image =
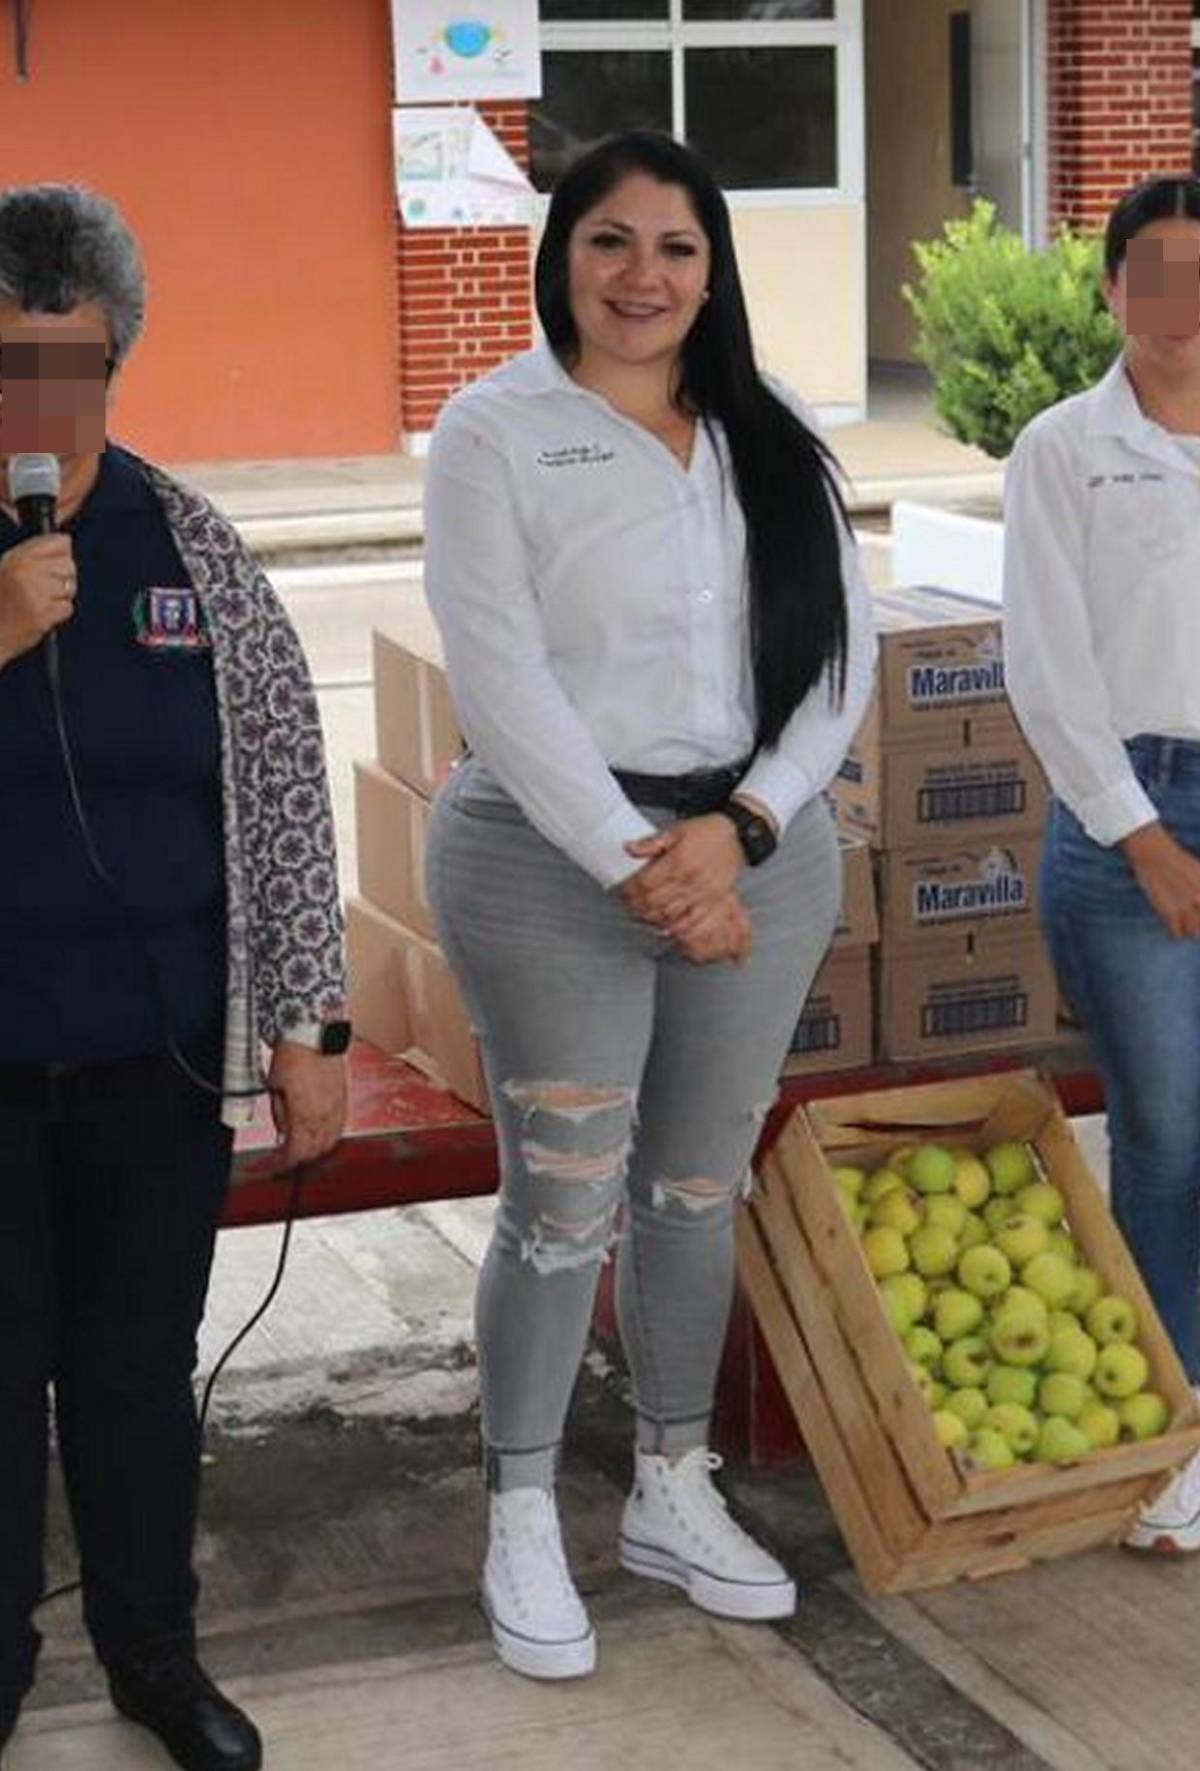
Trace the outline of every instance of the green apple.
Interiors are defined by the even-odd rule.
[[[863,1233],[861,1245],[870,1270],[877,1280],[906,1271],[911,1264],[908,1248],[903,1237],[899,1231],[889,1226],[868,1227]]]
[[[867,1179],[862,1190],[862,1196],[868,1204],[874,1204],[889,1192],[897,1188],[907,1190],[907,1183],[900,1173],[890,1167],[883,1167],[873,1172]]]
[[[1049,1342],[1044,1359],[1046,1372],[1068,1374],[1083,1382],[1089,1380],[1095,1368],[1098,1352],[1095,1342],[1076,1324],[1070,1327],[1051,1328]],[[1048,1412],[1068,1412],[1060,1409],[1052,1409]]]
[[[982,1217],[977,1212],[967,1211],[958,1239],[960,1252],[963,1252],[970,1248],[982,1245],[988,1241],[990,1234]]]
[[[838,1165],[831,1170],[836,1187],[856,1198],[862,1192],[866,1178],[865,1172],[862,1168],[850,1165]]]
[[[957,1240],[960,1236],[968,1215],[967,1208],[959,1198],[952,1193],[927,1197],[924,1206],[924,1220],[927,1224],[938,1225],[947,1229]]]
[[[944,1194],[951,1190],[957,1165],[954,1157],[948,1149],[936,1144],[922,1144],[915,1149],[908,1164],[908,1176],[913,1186],[922,1194]]]
[[[945,1402],[945,1409],[959,1415],[968,1429],[973,1430],[981,1424],[989,1406],[988,1398],[983,1389],[973,1385],[951,1390]]]
[[[924,1277],[935,1277],[950,1273],[954,1268],[958,1255],[957,1240],[949,1230],[941,1226],[931,1224],[919,1226],[907,1239],[912,1266]]]
[[[1059,1331],[1086,1332],[1076,1315],[1069,1309],[1057,1309],[1048,1312],[1048,1326],[1052,1336]]]
[[[1049,1232],[1043,1219],[1017,1211],[993,1233],[993,1243],[1006,1257],[1014,1267],[1020,1269],[1035,1256],[1044,1252],[1049,1242]]]
[[[1116,1444],[1120,1435],[1120,1420],[1116,1410],[1097,1400],[1088,1400],[1075,1423],[1085,1434],[1094,1448],[1106,1448]]]
[[[984,1164],[970,1152],[956,1153],[957,1160],[952,1183],[953,1191],[971,1211],[976,1211],[988,1200],[992,1189],[991,1178]]]
[[[1045,1354],[1049,1337],[1044,1318],[1031,1308],[1017,1304],[1010,1304],[993,1319],[988,1338],[992,1351],[1004,1363],[1019,1367],[1027,1367],[1038,1363]]]
[[[1119,1400],[1131,1397],[1145,1385],[1149,1372],[1147,1360],[1138,1348],[1126,1342],[1115,1341],[1100,1348],[1092,1380],[1096,1389],[1102,1397]]]
[[[929,1405],[933,1410],[941,1409],[944,1405],[950,1390],[947,1385],[939,1379],[935,1379],[929,1395]]]
[[[907,1177],[910,1163],[917,1147],[915,1144],[909,1143],[898,1146],[890,1152],[885,1167]]]
[[[1048,1246],[1052,1251],[1059,1254],[1074,1267],[1079,1263],[1080,1257],[1079,1250],[1073,1238],[1065,1228],[1059,1227],[1050,1230]]]
[[[1037,1405],[1042,1414],[1046,1416],[1055,1415],[1074,1420],[1081,1414],[1086,1402],[1086,1394],[1083,1381],[1078,1377],[1062,1371],[1052,1373],[1042,1378],[1038,1388]]]
[[[948,1450],[965,1445],[969,1436],[969,1429],[959,1414],[947,1408],[935,1410],[932,1416],[935,1431],[940,1444]]]
[[[988,1199],[982,1208],[982,1216],[990,1234],[994,1235],[1001,1225],[1014,1215],[1017,1209],[1013,1200],[1007,1197],[994,1196]]]
[[[992,1305],[993,1314],[998,1314],[1003,1310],[1014,1304],[1033,1310],[1039,1314],[1049,1330],[1050,1326],[1050,1314],[1044,1301],[1037,1293],[1021,1285],[1017,1284],[1009,1287]]]
[[[983,1319],[984,1307],[981,1298],[963,1289],[953,1288],[942,1293],[935,1302],[933,1313],[934,1328],[943,1342],[950,1342],[974,1331]]]
[[[1036,1173],[1026,1144],[1013,1141],[1005,1141],[994,1146],[985,1153],[984,1161],[990,1174],[995,1192],[1004,1195],[1013,1195],[1036,1180]]]
[[[1020,1268],[1021,1285],[1038,1293],[1049,1308],[1062,1308],[1073,1291],[1075,1270],[1062,1256],[1047,1250],[1035,1256]]]
[[[901,1336],[917,1321],[924,1316],[928,1302],[925,1285],[919,1275],[908,1271],[885,1277],[880,1283],[879,1290],[892,1325]]]
[[[942,1364],[943,1374],[947,1382],[956,1389],[983,1385],[993,1360],[983,1337],[967,1335],[952,1343],[944,1350]]]
[[[1093,1450],[1092,1441],[1073,1421],[1058,1415],[1051,1415],[1044,1420],[1039,1431],[1035,1454],[1037,1460],[1059,1464],[1073,1463]]]
[[[1155,1392],[1146,1390],[1121,1400],[1117,1409],[1122,1439],[1143,1440],[1155,1437],[1163,1432],[1169,1422],[1169,1409],[1164,1399]]]
[[[1046,1224],[1048,1230],[1053,1229],[1061,1223],[1065,1214],[1065,1201],[1059,1189],[1048,1182],[1036,1181],[1020,1189],[1015,1195],[1017,1207],[1021,1213],[1038,1217]]]
[[[1015,1457],[1011,1446],[1003,1434],[994,1427],[982,1426],[971,1434],[967,1444],[966,1451],[971,1460],[979,1467],[991,1470],[1009,1469],[1015,1462]]]
[[[1069,1303],[1069,1308],[1078,1316],[1085,1316],[1087,1311],[1103,1294],[1103,1282],[1098,1272],[1086,1265],[1081,1265],[1075,1269],[1075,1285]]]
[[[942,1341],[934,1330],[926,1326],[919,1324],[909,1329],[904,1338],[905,1348],[911,1361],[933,1369],[941,1359],[943,1348]]]
[[[918,1364],[910,1360],[908,1364],[909,1373],[920,1392],[927,1405],[932,1405],[932,1397],[934,1381],[932,1373],[923,1365]]]
[[[988,1374],[985,1387],[988,1401],[994,1405],[1009,1403],[1016,1404],[1026,1408],[1032,1408],[1036,1399],[1038,1379],[1036,1369],[1017,1367],[996,1363]]]
[[[1023,1457],[1032,1451],[1038,1439],[1039,1425],[1033,1413],[1028,1408],[1016,1403],[1002,1403],[990,1406],[984,1418],[984,1428],[994,1428],[1002,1433],[1017,1457]]]
[[[1011,1265],[998,1249],[987,1245],[980,1245],[964,1252],[958,1262],[957,1277],[963,1288],[986,1300],[997,1296],[1009,1287],[1012,1277]]]
[[[882,1225],[894,1228],[907,1238],[922,1222],[922,1213],[914,1198],[906,1190],[894,1189],[868,1207],[867,1218],[872,1226]]]
[[[1131,1342],[1135,1339],[1138,1328],[1137,1314],[1132,1304],[1120,1296],[1109,1294],[1100,1297],[1086,1311],[1085,1320],[1088,1331],[1099,1344]]]

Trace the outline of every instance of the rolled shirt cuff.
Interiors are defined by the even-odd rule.
[[[1111,847],[1136,830],[1158,819],[1159,814],[1148,794],[1132,774],[1125,782],[1075,803],[1072,807],[1089,836],[1101,846]]]
[[[619,885],[645,865],[644,861],[626,854],[624,844],[657,834],[656,826],[627,799],[622,799],[612,813],[585,838],[574,838],[569,845],[573,858],[607,890]]]
[[[773,815],[781,836],[800,808],[816,795],[818,790],[809,776],[777,753],[758,757],[738,785],[737,792],[751,796],[763,804]]]

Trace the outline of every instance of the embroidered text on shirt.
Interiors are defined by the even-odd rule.
[[[599,443],[591,442],[539,450],[536,458],[539,466],[553,468],[603,464],[615,459],[616,451]]]

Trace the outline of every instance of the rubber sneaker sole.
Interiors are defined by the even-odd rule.
[[[1122,1541],[1123,1547],[1142,1553],[1154,1553],[1167,1556],[1184,1556],[1200,1551],[1200,1517],[1181,1525],[1157,1524],[1151,1521],[1139,1521],[1129,1529]]]
[[[481,1596],[480,1603],[491,1632],[498,1657],[509,1669],[531,1679],[546,1681],[564,1680],[588,1676],[594,1671],[596,1663],[596,1640],[594,1630],[589,1629],[585,1636],[565,1641],[540,1641],[509,1629],[494,1615],[485,1591]]]
[[[697,1607],[713,1615],[740,1621],[771,1621],[793,1616],[797,1599],[795,1583],[789,1578],[761,1583],[725,1580],[686,1562],[667,1549],[635,1540],[622,1533],[619,1542],[619,1561],[628,1572],[679,1587]]]

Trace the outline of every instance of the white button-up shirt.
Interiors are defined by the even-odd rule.
[[[1097,842],[1109,846],[1158,816],[1130,763],[1122,741],[1141,733],[1200,740],[1200,473],[1189,447],[1142,413],[1121,356],[1097,386],[1042,413],[1025,428],[1010,459],[1005,486],[1004,620],[1007,685],[1019,719],[1056,792]]]
[[[642,865],[623,846],[654,829],[616,783],[609,768],[670,775],[729,765],[753,751],[756,716],[749,645],[745,527],[720,427],[697,426],[692,461],[686,470],[658,438],[573,382],[544,343],[464,390],[445,406],[432,439],[426,494],[426,593],[442,632],[449,683],[463,729],[488,774],[520,804],[535,827],[607,887],[617,884]],[[844,755],[869,695],[876,651],[869,602],[852,537],[842,535],[849,632],[847,688],[839,708],[822,682],[796,710],[775,750],[756,757],[742,785],[770,808],[782,827],[830,781]]]

